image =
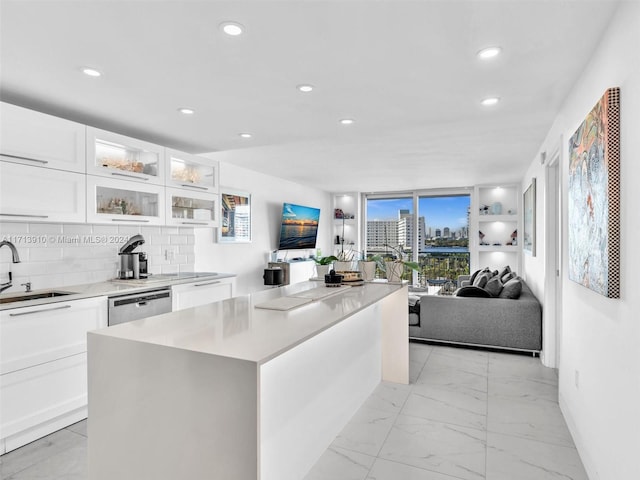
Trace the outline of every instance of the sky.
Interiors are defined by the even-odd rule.
[[[447,196],[443,197],[421,197],[419,200],[419,215],[425,217],[427,227],[438,228],[443,228],[448,227],[455,230],[467,225],[467,212],[470,202],[470,196]],[[396,199],[374,199],[367,200],[367,220],[394,220],[398,219],[398,211],[401,209],[406,209],[413,213],[413,202],[412,198],[400,198]]]

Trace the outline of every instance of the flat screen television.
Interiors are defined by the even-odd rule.
[[[316,208],[297,205],[289,203],[284,203],[283,206],[279,245],[278,250],[303,249],[310,249],[315,248],[320,214],[320,209]]]

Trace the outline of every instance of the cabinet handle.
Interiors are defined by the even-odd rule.
[[[147,219],[128,219],[112,218],[111,220],[115,222],[148,222],[151,220]]]
[[[49,308],[38,310],[26,312],[16,313],[11,313],[8,315],[13,316],[18,316],[34,314],[44,312],[64,309],[71,308],[71,305],[63,305],[65,306],[61,306]]]
[[[203,286],[212,285],[221,283],[221,281],[211,281],[213,282],[208,282],[199,284],[195,284],[194,287],[198,287]]]
[[[134,178],[138,180],[142,180],[147,181],[149,180],[149,178],[141,176],[128,174],[116,172],[112,172],[111,175],[116,176],[121,176],[130,178]]]
[[[203,225],[205,226],[209,224],[205,222],[192,222],[182,221],[181,224],[190,225]]]
[[[23,214],[16,214],[4,213],[0,213],[0,216],[20,217],[39,218],[48,218],[48,215],[43,215]]]
[[[208,187],[204,187],[195,185],[187,184],[181,184],[182,187],[192,188],[197,189],[204,190],[208,190]]]
[[[49,162],[50,161],[31,158],[21,156],[6,154],[3,153],[2,156],[17,159],[22,160],[39,163],[42,164],[48,164]]]

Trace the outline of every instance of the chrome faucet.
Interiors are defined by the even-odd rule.
[[[15,246],[11,242],[7,241],[0,241],[0,248],[6,245],[11,249],[12,253],[12,263],[20,263],[19,255],[17,250]],[[9,274],[9,281],[5,283],[0,283],[0,292],[12,287],[12,273],[10,269]]]

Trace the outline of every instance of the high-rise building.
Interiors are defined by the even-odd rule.
[[[443,232],[443,237],[446,238],[450,238],[451,236],[450,228],[448,227],[444,227]]]
[[[367,250],[379,251],[384,250],[385,245],[394,246],[398,245],[398,220],[384,220],[382,221],[374,220],[372,221],[367,221]]]
[[[441,238],[442,234],[441,229],[437,228],[435,230],[435,237],[437,238]]]
[[[414,221],[415,215],[408,210],[403,209],[398,211],[398,244],[402,245],[406,248],[412,248],[414,240]],[[418,218],[418,250],[421,250],[426,244],[426,223],[424,215]]]

